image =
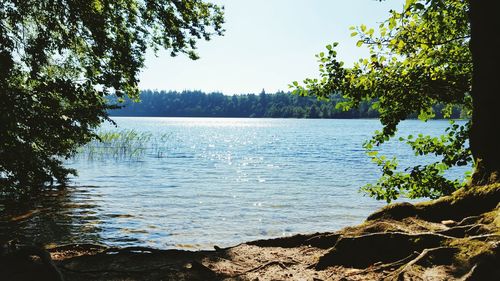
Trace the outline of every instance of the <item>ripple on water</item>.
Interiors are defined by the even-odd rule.
[[[127,160],[102,159],[91,162],[84,157],[68,160],[68,166],[78,169],[80,176],[72,179],[73,185],[68,191],[53,191],[47,200],[33,201],[25,206],[14,206],[0,202],[1,233],[16,233],[28,240],[63,243],[72,242],[94,242],[119,246],[146,245],[159,248],[210,249],[214,243],[222,247],[234,245],[244,241],[306,232],[331,231],[360,222],[370,213],[384,204],[359,194],[358,188],[378,178],[378,169],[365,154],[361,145],[381,125],[375,120],[224,119],[198,118],[115,118],[120,128],[171,136],[164,140],[165,149],[159,153],[146,153],[141,159]],[[448,123],[431,121],[426,124],[413,121],[406,121],[401,124],[400,133],[406,135],[416,131],[438,135]],[[381,152],[401,158],[400,166],[417,164],[412,152],[390,142]],[[5,222],[3,218],[19,216],[29,214],[16,222]],[[451,174],[460,177],[465,169],[459,169]],[[28,211],[45,210],[33,213]]]

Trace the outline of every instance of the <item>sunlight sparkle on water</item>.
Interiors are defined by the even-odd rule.
[[[245,241],[301,233],[331,231],[360,222],[370,213],[385,203],[359,195],[359,186],[375,181],[379,175],[377,168],[365,154],[361,146],[381,124],[376,120],[238,119],[232,118],[115,118],[120,130],[126,129],[152,135],[156,149],[161,148],[161,155],[145,143],[145,152],[133,158],[115,158],[112,154],[94,158],[76,157],[68,161],[68,166],[79,170],[79,177],[72,179],[72,187],[66,196],[46,206],[52,213],[38,221],[64,229],[57,238],[54,233],[41,231],[39,226],[23,229],[45,242],[72,243],[94,242],[118,246],[146,245],[161,248],[209,249],[215,243],[221,247],[234,245]],[[416,121],[406,121],[401,124],[402,135],[420,131],[434,135],[440,134],[449,123],[434,121],[423,123]],[[399,157],[401,166],[416,164],[413,153],[400,143],[390,141],[382,152]],[[459,178],[464,169],[452,172]],[[102,129],[111,130],[116,129],[110,126]],[[154,136],[169,136],[162,139]]]

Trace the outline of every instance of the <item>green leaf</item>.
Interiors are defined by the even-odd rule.
[[[11,195],[15,198],[45,190],[47,184],[66,184],[70,175],[76,175],[76,170],[65,167],[66,160],[77,153],[80,147],[96,138],[95,129],[108,119],[108,112],[127,97],[132,101],[139,99],[139,76],[144,65],[146,48],[157,50],[164,48],[172,55],[182,54],[192,59],[197,59],[196,44],[201,39],[208,40],[223,33],[223,8],[207,1],[142,1],[138,0],[112,1],[93,0],[87,1],[33,1],[1,0],[0,5],[0,97],[1,126],[0,139],[0,196]]]
[[[363,144],[379,167],[381,175],[379,181],[363,188],[370,196],[390,201],[402,195],[412,198],[424,197],[434,198],[451,193],[461,185],[461,180],[444,178],[441,174],[450,167],[467,165],[473,159],[467,142],[469,127],[452,126],[444,131],[441,137],[422,136],[417,130],[418,137],[396,137],[405,144],[409,145],[416,155],[435,155],[440,161],[426,165],[413,165],[397,170],[397,163],[396,159],[388,160],[382,155],[376,155],[370,152],[374,146],[381,146],[396,135],[400,122],[408,118],[417,117],[424,121],[436,117],[434,110],[448,117],[461,111],[460,116],[465,117],[470,116],[472,107],[470,91],[473,70],[471,53],[469,48],[470,32],[468,12],[469,8],[468,1],[446,0],[438,1],[406,0],[402,11],[391,10],[387,19],[379,25],[379,30],[369,29],[364,25],[349,28],[351,36],[361,36],[355,44],[359,47],[366,45],[369,55],[356,57],[352,67],[345,67],[331,51],[321,63],[325,70],[320,77],[324,79],[320,85],[311,84],[311,93],[322,95],[333,92],[340,93],[345,100],[336,104],[336,108],[344,108],[338,104],[347,103],[351,109],[376,110],[379,115],[383,130],[375,133],[370,142]]]

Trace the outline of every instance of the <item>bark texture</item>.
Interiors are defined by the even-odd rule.
[[[500,120],[499,116],[500,106],[500,38],[499,34],[500,28],[500,1],[494,0],[469,0],[470,6],[471,41],[470,46],[473,62],[472,94],[473,100],[473,111],[470,143],[476,166],[472,179],[472,185],[482,185],[500,181]]]

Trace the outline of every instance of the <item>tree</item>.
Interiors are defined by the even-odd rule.
[[[327,53],[318,53],[320,79],[304,79],[304,86],[295,81],[290,86],[295,88],[295,92],[302,95],[314,95],[326,99],[333,93],[341,93],[349,101],[341,105],[346,109],[359,106],[362,101],[375,100],[373,106],[378,109],[384,130],[375,133],[372,139],[365,144],[368,153],[381,168],[382,176],[376,184],[370,184],[362,188],[370,195],[390,202],[403,194],[411,198],[426,197],[433,198],[448,194],[466,184],[457,180],[448,180],[443,172],[453,166],[462,166],[473,161],[475,168],[471,184],[482,184],[498,181],[500,157],[494,134],[498,129],[497,116],[492,112],[500,106],[494,83],[497,71],[494,66],[500,61],[498,52],[499,40],[493,33],[500,26],[495,14],[497,5],[490,1],[472,0],[468,3],[460,0],[407,0],[402,12],[390,11],[390,17],[375,30],[364,25],[352,28],[352,36],[359,36],[358,46],[367,45],[371,56],[359,60],[353,67],[346,67],[337,58],[336,43],[327,46]],[[388,159],[378,154],[377,148],[396,134],[398,123],[415,112],[424,121],[434,116],[433,105],[443,103],[442,116],[449,117],[452,113],[453,106],[459,105],[473,114],[472,121],[463,126],[453,123],[442,137],[433,137],[420,135],[415,139],[411,136],[399,139],[410,145],[417,155],[435,154],[441,160],[430,164],[400,169],[396,158]]]
[[[471,183],[479,185],[496,182],[500,182],[500,154],[499,143],[497,135],[500,130],[497,111],[500,106],[500,94],[498,88],[498,66],[500,62],[500,37],[495,35],[496,31],[500,28],[500,22],[498,19],[498,12],[500,8],[498,1],[489,1],[469,0],[470,6],[471,45],[472,57],[474,68],[472,80],[473,113],[470,140],[471,149],[474,156],[476,167]]]
[[[162,48],[169,49],[172,56],[183,53],[196,60],[196,41],[200,39],[209,40],[213,35],[222,35],[223,12],[221,7],[199,0],[102,0],[84,1],[62,0],[6,0],[0,2],[0,180],[3,191],[24,191],[37,188],[54,180],[63,183],[76,171],[63,167],[63,160],[73,155],[77,147],[97,136],[92,131],[106,120],[110,121],[106,111],[117,106],[107,104],[106,96],[111,93],[121,98],[127,96],[133,99],[138,97],[138,74],[144,63],[144,55],[148,46],[156,51]]]

